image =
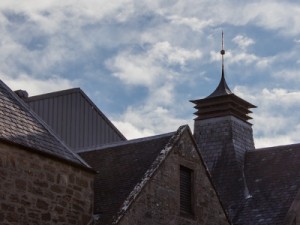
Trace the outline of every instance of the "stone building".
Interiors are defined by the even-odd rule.
[[[95,184],[95,213],[100,214],[99,220],[97,224],[116,224],[125,225],[142,224],[146,225],[181,224],[187,224],[191,225],[202,224],[210,225],[219,224],[221,225],[230,224],[213,186],[211,183],[210,177],[202,160],[189,128],[186,126],[181,126],[176,132],[103,146],[80,154],[89,164],[99,172],[96,177]]]
[[[193,135],[188,126],[182,126],[175,132],[128,141],[79,88],[53,93],[30,97],[23,91],[17,91],[19,98],[2,83],[0,88],[1,152],[0,160],[1,193],[0,197],[1,203],[0,221],[4,224],[17,224],[22,220],[26,224],[70,224],[80,224],[161,225],[165,224],[184,225],[225,224],[248,225],[300,225],[300,171],[300,144],[281,146],[259,149],[255,149],[250,113],[254,105],[232,93],[225,80],[224,63],[224,52],[222,48],[222,70],[220,82],[215,91],[206,98],[191,101],[195,104],[196,114]],[[93,180],[93,170],[98,172]]]

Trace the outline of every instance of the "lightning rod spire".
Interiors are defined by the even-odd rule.
[[[225,77],[224,72],[224,57],[225,53],[224,46],[224,34],[222,30],[222,48],[220,52],[222,56],[222,79],[226,78]]]

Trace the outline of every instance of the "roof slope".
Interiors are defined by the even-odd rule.
[[[137,185],[141,188],[141,182],[143,182],[143,178],[153,163],[162,152],[175,134],[175,132],[146,138],[138,139],[104,147],[95,151],[85,152],[79,154],[96,170],[100,172],[95,177],[95,213],[101,213],[101,224],[111,224],[113,221],[113,217],[116,217],[124,203],[130,205],[127,198],[135,199],[130,195]]]
[[[249,191],[252,197],[247,200],[234,221],[234,224],[241,224],[248,225],[252,224],[269,225],[269,224],[276,225],[282,224],[289,209],[300,187],[300,175],[299,171],[300,165],[300,144],[296,144],[290,145],[260,149],[248,152],[246,156],[245,171],[246,181],[248,185]]]
[[[0,140],[23,146],[40,153],[49,155],[86,167],[88,167],[86,163],[77,155],[70,150],[56,137],[42,120],[37,117],[21,99],[0,80]]]
[[[79,87],[67,90],[29,97],[24,99],[29,105],[57,134],[73,151],[77,152],[92,148],[93,147],[110,143],[122,141],[126,139],[121,133],[109,120],[97,107]]]

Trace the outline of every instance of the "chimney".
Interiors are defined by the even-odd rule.
[[[24,100],[28,98],[28,94],[26,90],[20,90],[22,89],[14,91],[20,98]]]

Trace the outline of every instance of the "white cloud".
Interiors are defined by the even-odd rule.
[[[300,142],[300,122],[298,113],[300,106],[299,104],[300,100],[300,91],[296,91],[292,92],[281,88],[277,88],[269,89],[265,88],[261,90],[245,88],[247,87],[238,86],[234,88],[235,94],[252,103],[256,104],[258,107],[254,112],[252,116],[254,125],[254,130],[256,147],[265,147],[277,145],[289,144],[297,142]]]
[[[295,82],[299,81],[300,75],[300,74],[299,70],[287,69],[286,67],[286,69],[279,71],[276,72],[272,75],[276,78],[281,79],[279,80],[291,81]]]
[[[239,35],[235,36],[232,40],[233,42],[237,44],[240,48],[245,49],[251,45],[253,45],[255,43],[253,39],[246,37],[242,35]]]
[[[176,108],[184,103],[175,101],[175,90],[178,84],[183,88],[184,76],[191,62],[198,60],[201,71],[196,72],[202,76],[207,70],[207,60],[204,52],[209,52],[211,61],[220,61],[220,52],[210,52],[214,47],[207,37],[220,31],[221,26],[227,28],[232,33],[241,28],[248,32],[243,26],[248,26],[255,31],[269,34],[271,29],[279,39],[283,35],[292,37],[291,43],[297,44],[300,31],[300,4],[280,1],[252,1],[246,2],[230,1],[226,2],[206,0],[195,2],[191,0],[181,1],[156,1],[114,0],[108,1],[100,0],[73,1],[69,0],[63,1],[54,0],[36,1],[31,0],[25,1],[10,0],[0,2],[0,73],[5,74],[0,76],[13,89],[27,89],[31,95],[73,87],[79,82],[73,81],[73,73],[77,65],[92,69],[88,72],[96,75],[109,73],[98,65],[93,64],[93,60],[101,64],[96,53],[102,53],[100,47],[113,49],[118,54],[107,56],[104,50],[102,60],[106,61],[107,68],[126,85],[139,85],[147,87],[149,93],[141,99],[140,106],[136,103],[128,107],[120,118],[115,119],[125,134],[130,133],[135,137],[176,130],[178,126],[184,123],[192,123],[192,120],[186,120],[176,114]],[[292,112],[299,101],[299,93],[286,90],[269,88],[266,81],[266,88],[254,93],[247,89],[240,91],[241,96],[250,97],[250,102],[259,103],[259,108],[255,113],[255,128],[260,135],[257,139],[260,143],[277,143],[276,138],[283,142],[297,140],[298,128],[293,129],[300,123]],[[285,61],[299,61],[298,48],[268,57],[262,57],[256,54],[246,52],[247,48],[260,40],[254,40],[245,35],[234,35],[233,41],[238,45],[238,49],[226,49],[226,64],[239,64],[248,66],[255,74],[255,69],[264,69]],[[290,82],[300,80],[296,69],[274,72],[273,77]],[[53,68],[60,68],[65,74],[53,72]],[[30,40],[37,45],[32,49],[28,48]],[[131,49],[132,46],[138,46],[138,50]],[[45,42],[35,41],[40,38]],[[60,75],[53,78],[53,74]],[[81,62],[86,61],[87,66]],[[84,70],[82,76],[87,74]]]
[[[139,127],[134,126],[133,124],[129,122],[119,121],[112,121],[114,124],[121,132],[127,139],[133,139],[137,138],[150,136],[155,135],[155,133],[147,128]]]
[[[159,42],[150,47],[149,49],[143,52],[139,52],[135,53],[131,51],[124,51],[118,54],[115,58],[111,59],[106,62],[107,67],[112,71],[113,75],[117,77],[121,80],[127,84],[138,85],[143,85],[149,87],[158,85],[162,81],[172,79],[172,75],[175,74],[169,66],[178,65],[183,69],[188,60],[200,59],[201,55],[200,51],[196,50],[194,51],[190,51],[182,48],[176,47],[171,46],[169,42]]]
[[[124,114],[118,119],[114,119],[114,123],[120,130],[125,136],[125,137],[129,139],[152,135],[155,134],[159,134],[174,131],[176,131],[180,125],[189,123],[191,124],[193,120],[187,120],[176,117],[169,109],[159,106],[154,106],[150,102],[151,106],[147,105],[148,102],[140,106],[134,107],[128,107]]]
[[[55,76],[51,78],[45,79],[38,79],[31,77],[28,75],[20,75],[19,77],[13,78],[10,77],[5,75],[0,75],[0,78],[13,90],[26,90],[30,96],[46,93],[56,91],[72,88],[73,88],[78,85],[78,81],[71,81],[67,79]]]
[[[201,31],[205,28],[209,26],[215,25],[212,19],[206,20],[202,20],[198,18],[194,17],[184,17],[177,15],[173,15],[168,17],[167,17],[171,22],[172,23],[180,25],[185,25],[191,28],[192,30],[197,31]]]

